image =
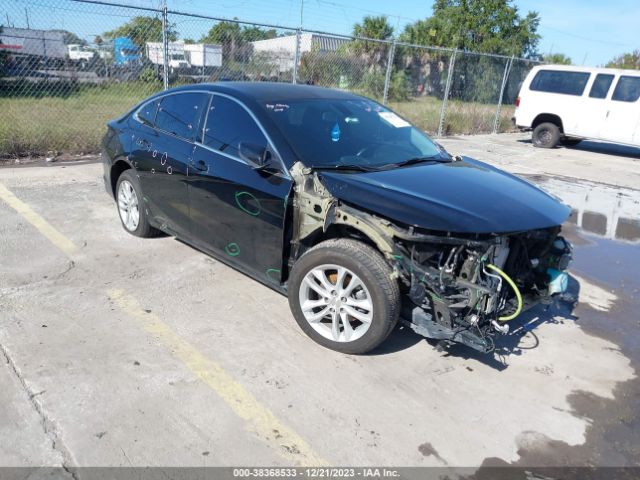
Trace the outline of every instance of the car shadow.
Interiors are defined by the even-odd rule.
[[[555,148],[582,151],[596,153],[620,157],[619,156],[640,160],[640,147],[636,147],[605,142],[587,140],[583,140],[578,145],[572,146],[567,146],[561,145]],[[532,144],[531,139],[519,139],[518,142],[525,144]]]
[[[540,341],[535,332],[536,328],[543,324],[555,324],[560,325],[566,322],[577,321],[578,317],[573,314],[580,291],[579,282],[570,275],[567,293],[572,300],[559,299],[548,305],[538,305],[523,313],[509,323],[511,333],[504,335],[498,335],[494,336],[495,346],[494,352],[483,353],[461,344],[454,344],[442,349],[443,356],[460,358],[466,360],[473,360],[500,371],[505,370],[509,365],[509,358],[524,355],[526,351],[538,348]],[[415,333],[407,327],[396,329],[382,345],[368,355],[382,355],[394,353],[413,346],[423,341],[437,349],[439,344],[437,340],[427,339]]]

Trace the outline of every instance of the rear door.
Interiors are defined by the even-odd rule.
[[[192,166],[189,171],[189,196],[194,240],[201,248],[217,253],[231,263],[254,274],[267,283],[279,283],[281,278],[285,214],[285,204],[292,186],[292,182],[268,137],[247,108],[233,98],[219,94],[214,94],[207,115],[201,143],[196,144]],[[241,142],[263,147],[269,152],[274,170],[269,172],[256,170],[243,160],[239,151]]]
[[[187,169],[193,154],[195,136],[208,103],[208,94],[196,92],[173,93],[160,98],[153,133],[140,140],[139,144],[142,154],[138,160],[138,166],[145,204],[155,222],[171,234],[187,239],[190,235],[190,221],[187,180]]]
[[[612,94],[605,120],[600,136],[601,139],[630,144],[634,142],[634,136],[640,120],[640,76],[620,75]],[[636,141],[639,140],[636,134]]]

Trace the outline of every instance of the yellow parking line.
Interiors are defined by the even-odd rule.
[[[303,438],[280,422],[271,411],[264,406],[217,363],[205,357],[194,347],[179,336],[157,316],[142,309],[136,300],[121,290],[108,290],[109,295],[125,313],[142,321],[145,330],[154,335],[177,357],[188,367],[191,372],[208,386],[241,418],[248,424],[249,429],[263,439],[269,439],[269,443],[276,446],[279,454],[290,463],[305,466],[323,466],[329,463],[316,454]]]
[[[316,454],[303,438],[280,422],[271,411],[264,406],[216,362],[205,357],[194,347],[175,333],[172,329],[155,315],[144,311],[133,297],[124,294],[123,290],[109,290],[108,294],[124,312],[142,321],[145,330],[154,335],[179,359],[186,365],[193,374],[217,393],[234,412],[247,423],[250,430],[276,447],[279,454],[290,463],[305,466],[322,466],[329,464]],[[71,257],[78,251],[78,247],[26,204],[16,197],[10,190],[0,183],[0,199],[19,213],[62,252]]]
[[[78,247],[70,240],[57,230],[43,218],[38,214],[28,205],[16,197],[7,187],[0,183],[0,199],[15,210],[20,214],[61,251],[70,257],[77,253]]]

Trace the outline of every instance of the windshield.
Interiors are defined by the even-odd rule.
[[[308,167],[325,168],[357,167],[361,169],[374,169],[395,167],[399,164],[408,164],[423,161],[448,161],[451,157],[426,135],[390,110],[373,101],[365,99],[350,100],[338,99],[307,99],[287,102],[265,104],[265,109],[289,142],[300,160]]]

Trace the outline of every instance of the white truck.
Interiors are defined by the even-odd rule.
[[[553,65],[535,66],[525,79],[516,102],[514,124],[522,130],[532,130],[532,142],[534,146],[544,148],[553,148],[559,143],[569,146],[575,145],[584,139],[592,139],[640,147],[640,71],[585,67]]]
[[[184,69],[188,69],[190,65],[185,56],[185,46],[184,42],[168,42],[168,63],[169,71],[173,73]],[[164,65],[164,59],[163,44],[160,42],[146,42],[146,53],[147,57],[151,63],[160,66]]]
[[[204,44],[185,44],[184,49],[187,60],[192,67],[201,67],[205,69],[209,67],[218,67],[222,66],[222,45]]]
[[[92,49],[86,46],[78,44],[67,44],[67,54],[70,60],[76,64],[82,69],[85,70],[92,65],[96,58],[96,52]]]

